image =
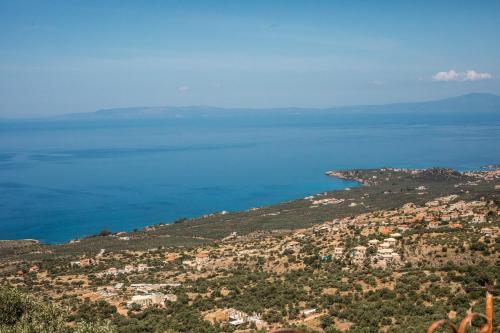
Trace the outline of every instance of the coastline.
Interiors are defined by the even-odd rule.
[[[71,242],[59,244],[34,244],[5,252],[0,251],[0,257],[7,255],[24,255],[43,256],[56,254],[63,255],[77,255],[81,253],[96,253],[104,248],[108,251],[127,249],[140,251],[158,248],[174,248],[179,247],[188,248],[220,241],[231,235],[247,235],[263,233],[287,232],[310,227],[335,218],[342,218],[379,210],[400,207],[407,203],[423,204],[440,196],[456,194],[465,200],[478,200],[482,197],[498,198],[500,172],[497,168],[493,171],[459,172],[452,169],[438,168],[420,169],[381,168],[377,169],[359,169],[335,171],[347,179],[355,178],[362,181],[360,186],[322,193],[273,205],[241,211],[212,214],[189,219],[175,221],[169,224],[160,223],[148,226],[134,232],[121,232],[84,238]]]
[[[246,209],[233,211],[225,211],[227,210],[212,212],[207,212],[207,213],[185,218],[176,219],[165,222],[154,223],[143,226],[120,230],[121,231],[109,231],[111,235],[121,235],[150,230],[160,226],[164,226],[174,224],[181,220],[184,221],[196,220],[216,216],[220,214],[224,215],[230,213],[236,214],[242,212],[271,208],[277,205],[304,199],[302,198],[292,198],[292,199],[271,203],[256,207],[250,207]],[[53,242],[45,242],[41,240],[29,238],[11,239],[0,239],[0,242],[10,242],[14,243],[17,242],[32,241],[38,244],[43,245],[55,246],[60,245],[72,244],[82,240],[97,237],[99,237],[99,233],[94,234],[90,234],[60,242],[55,241]],[[319,195],[322,193],[328,193],[357,187],[363,185],[362,183],[354,179],[334,177],[344,182],[348,185],[341,188],[337,188],[311,194],[306,194],[305,197]],[[326,173],[330,172],[328,171],[324,174],[329,177],[333,177]],[[104,230],[108,230],[105,227]]]

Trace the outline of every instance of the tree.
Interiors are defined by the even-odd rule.
[[[111,233],[112,232],[106,229],[102,229],[98,235],[103,237],[105,236],[109,236]]]
[[[328,315],[324,315],[319,318],[320,322],[320,326],[324,329],[332,325],[332,318]]]
[[[110,304],[104,300],[100,300],[96,302],[85,301],[79,308],[76,314],[76,319],[88,322],[96,321],[104,319],[111,319],[117,312],[116,307]]]
[[[95,323],[90,323],[84,322],[78,323],[75,329],[74,333],[116,333],[117,331],[116,327],[112,326],[111,322],[109,321],[99,321]]]
[[[0,333],[63,333],[67,332],[64,318],[61,313],[56,307],[40,303],[14,289],[0,288]]]

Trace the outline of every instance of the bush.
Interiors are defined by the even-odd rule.
[[[112,234],[112,232],[106,229],[103,229],[103,231],[102,229],[98,235],[99,236],[103,237],[108,236]]]
[[[39,302],[17,290],[4,287],[0,289],[0,333],[113,333],[117,332],[109,321],[104,322],[88,323],[84,322],[78,323],[74,329],[69,327],[66,323],[67,319],[61,310],[57,307]]]

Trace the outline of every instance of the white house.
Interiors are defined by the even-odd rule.
[[[471,222],[474,223],[484,223],[488,220],[486,220],[486,215],[484,214],[475,214],[473,217]]]
[[[342,257],[344,253],[344,249],[345,251],[344,247],[337,247],[335,248],[334,249],[333,256],[335,259],[339,259],[342,258]]]
[[[398,241],[394,238],[391,237],[389,238],[384,239],[384,242],[388,243],[391,246],[395,246],[397,242]]]

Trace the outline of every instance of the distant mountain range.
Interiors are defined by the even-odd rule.
[[[304,114],[309,113],[313,114],[350,113],[415,113],[432,113],[437,112],[456,113],[483,113],[500,112],[500,96],[486,93],[472,93],[467,95],[432,101],[378,105],[371,105],[349,106],[326,108],[259,108],[223,108],[206,106],[138,107],[106,109],[88,113],[79,113],[50,117],[54,120],[102,120],[125,119],[150,119],[208,117],[220,117],[248,115],[269,115]]]
[[[66,114],[42,118],[36,118],[14,119],[0,118],[0,122],[15,123],[58,122],[62,121],[74,123],[85,122],[98,122],[102,121],[108,123],[115,121],[142,120],[196,119],[239,118],[247,118],[276,117],[281,120],[286,116],[300,116],[304,117],[311,116],[334,116],[391,114],[396,115],[414,115],[443,116],[449,118],[454,114],[464,114],[470,117],[475,114],[479,114],[497,118],[500,113],[500,96],[487,93],[471,93],[455,97],[430,101],[386,104],[376,105],[366,105],[344,106],[325,108],[301,108],[297,107],[275,108],[226,108],[207,106],[175,106],[153,107],[135,107],[104,109],[93,112]]]

